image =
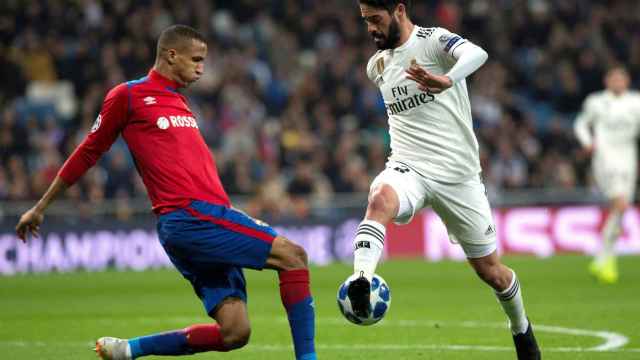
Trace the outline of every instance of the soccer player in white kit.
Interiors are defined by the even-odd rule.
[[[491,286],[509,319],[517,354],[519,360],[541,359],[541,355],[528,319],[525,314],[520,287],[515,272],[502,264],[496,252],[496,236],[489,203],[481,180],[478,143],[473,131],[469,99],[465,79],[485,62],[488,56],[484,50],[465,39],[442,28],[425,28],[414,25],[408,17],[409,0],[359,0],[361,13],[369,32],[379,49],[367,63],[367,76],[380,88],[387,109],[391,141],[391,154],[384,170],[376,177],[371,185],[365,218],[359,225],[354,242],[354,271],[359,277],[350,284],[348,294],[355,313],[360,316],[367,316],[369,312],[370,281],[382,253],[386,226],[392,221],[400,224],[409,222],[418,211],[429,206],[440,216],[447,228],[451,240],[460,244],[464,250],[469,262],[481,279]]]
[[[587,153],[592,154],[592,170],[596,184],[607,199],[609,211],[602,232],[602,247],[589,267],[591,273],[604,283],[615,283],[618,278],[617,264],[613,246],[622,230],[621,221],[624,212],[634,197],[637,171],[637,156],[636,143],[640,129],[640,95],[629,90],[630,79],[625,67],[614,67],[607,72],[604,81],[606,89],[588,96],[583,105],[583,110],[577,118],[574,127],[576,136]]]

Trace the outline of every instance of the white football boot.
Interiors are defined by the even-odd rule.
[[[96,345],[95,350],[97,354],[101,359],[106,360],[132,360],[130,352],[128,342],[126,339],[122,339],[111,337],[102,337],[96,341]]]

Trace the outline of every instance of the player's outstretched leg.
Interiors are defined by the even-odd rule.
[[[283,237],[279,236],[273,241],[271,252],[267,261],[266,267],[278,270],[281,299],[287,313],[290,326],[297,360],[317,360],[315,349],[315,315],[313,301],[310,290],[310,279],[306,253],[304,249]]]
[[[399,207],[398,196],[390,185],[382,183],[372,188],[370,193],[365,218],[359,225],[353,242],[354,246],[354,274],[358,274],[358,278],[352,281],[347,291],[354,313],[361,317],[368,317],[370,310],[369,302],[370,294],[370,283],[382,254],[387,224],[397,215]]]
[[[204,351],[228,351],[230,348],[225,347],[220,330],[220,327],[216,324],[203,324],[201,325],[194,325],[187,328],[130,339],[122,339],[111,337],[103,337],[97,340],[95,350],[100,357],[105,360],[130,360],[149,355],[188,355]]]
[[[494,289],[496,296],[504,311],[508,317],[516,351],[518,360],[537,360],[541,359],[541,354],[530,322],[525,313],[520,285],[515,272],[502,264],[499,258],[495,251],[491,254],[482,258],[469,259],[470,263],[480,278],[488,284]]]
[[[628,205],[624,197],[620,196],[611,200],[610,210],[602,230],[602,248],[591,263],[589,267],[590,272],[603,283],[616,283],[618,278],[617,261],[614,249],[614,245],[622,230],[622,217]]]
[[[184,329],[177,330],[129,339],[122,339],[110,337],[103,337],[97,340],[96,345],[96,352],[103,360],[130,360],[149,355],[188,355],[204,351],[226,351],[231,350],[224,345],[219,325],[217,324],[203,324],[201,325],[194,325]]]
[[[199,324],[190,326],[186,328],[129,339],[121,339],[109,337],[100,338],[96,343],[96,352],[103,360],[130,360],[150,355],[163,355],[168,356],[189,355],[201,352],[214,351],[224,352],[240,348],[248,343],[250,332],[248,317],[245,303],[239,298],[227,298],[220,303],[213,316],[218,324]]]

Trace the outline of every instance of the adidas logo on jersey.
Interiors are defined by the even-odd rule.
[[[396,166],[398,167],[394,167],[393,170],[397,171],[403,174],[408,172],[411,170],[408,167],[404,166]]]
[[[417,37],[425,39],[431,36],[435,30],[435,28],[425,28],[419,27],[416,35]]]
[[[495,230],[493,225],[489,225],[486,231],[485,232],[485,236],[487,236],[491,235],[495,233]]]
[[[155,97],[149,96],[147,98],[146,96],[143,100],[146,105],[152,105],[157,103],[157,101]]]

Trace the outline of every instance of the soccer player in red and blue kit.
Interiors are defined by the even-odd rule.
[[[174,25],[164,30],[158,39],[155,65],[145,77],[116,86],[107,94],[100,113],[90,133],[67,160],[47,191],[35,206],[22,215],[16,227],[17,235],[25,242],[28,234],[37,236],[44,217],[44,211],[57,195],[73,184],[90,168],[121,134],[130,150],[159,220],[157,226],[160,242],[175,266],[191,283],[209,315],[216,320],[216,324],[200,324],[177,330],[130,339],[103,337],[96,342],[96,351],[102,359],[127,360],[149,355],[184,355],[208,351],[227,351],[243,347],[249,341],[250,329],[246,304],[247,297],[243,268],[261,269],[268,268],[278,271],[281,298],[288,315],[297,360],[317,360],[314,345],[314,311],[310,288],[306,254],[304,249],[276,233],[271,227],[233,209],[220,181],[215,164],[185,97],[177,91],[200,78],[203,72],[203,63],[207,53],[206,41],[202,35],[188,26]]]

